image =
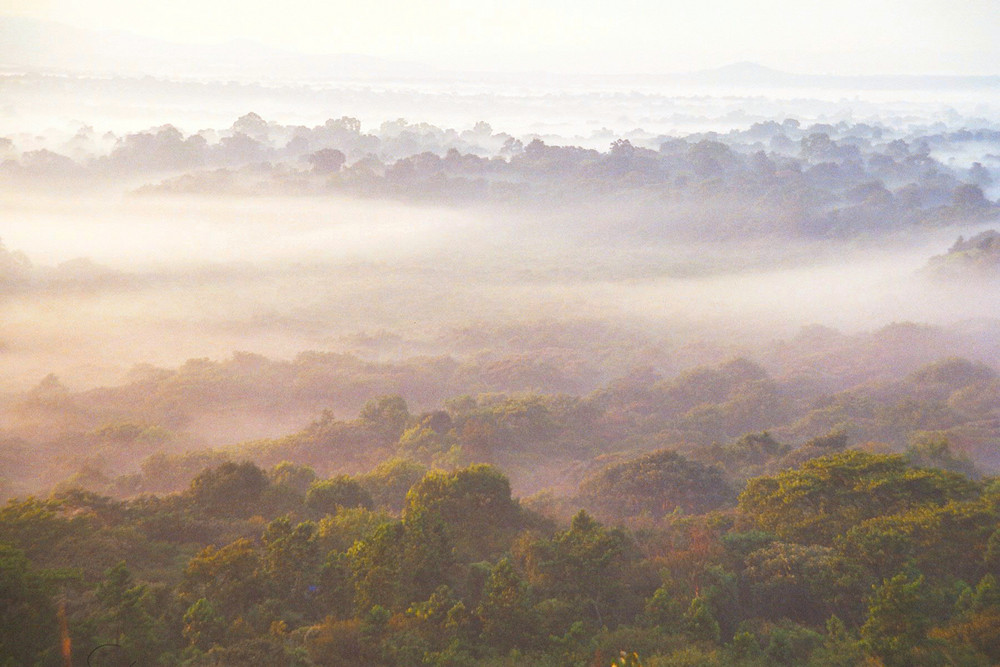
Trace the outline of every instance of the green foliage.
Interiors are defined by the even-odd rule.
[[[437,411],[422,416],[401,435],[398,445],[399,454],[404,457],[423,462],[429,465],[444,465],[450,457],[453,458],[458,455],[461,449],[457,443],[457,437],[454,431],[452,418],[447,412]]]
[[[164,628],[156,619],[157,611],[154,596],[146,585],[135,583],[125,563],[121,562],[105,572],[103,580],[98,584],[95,593],[104,611],[99,626],[101,639],[115,644],[134,661],[153,662],[165,647]]]
[[[153,453],[143,461],[140,467],[142,475],[144,491],[152,493],[168,493],[182,490],[189,487],[192,480],[207,468],[225,463],[230,457],[226,453],[208,450],[201,450],[176,454],[160,452]]]
[[[520,526],[522,517],[518,503],[512,499],[509,480],[494,466],[478,464],[452,472],[431,471],[407,493],[404,519],[417,516],[437,517],[443,524],[460,557],[472,561],[491,559],[502,552]]]
[[[767,431],[756,433],[747,433],[723,447],[723,455],[722,462],[726,469],[733,471],[760,469],[772,460],[777,458],[789,452],[790,447],[780,443]]]
[[[843,621],[838,616],[832,616],[826,623],[826,634],[821,645],[814,650],[808,663],[809,667],[856,667],[864,662],[864,647],[861,641],[854,635],[849,632]]]
[[[362,486],[358,480],[346,475],[341,475],[328,479],[315,481],[309,487],[305,497],[305,504],[312,511],[318,515],[335,514],[343,509],[356,508],[372,509],[373,505],[372,498]]]
[[[405,504],[407,494],[412,486],[422,479],[427,472],[427,468],[423,465],[407,459],[393,458],[382,462],[370,472],[360,476],[358,480],[364,489],[368,492],[376,506],[398,512],[402,510]]]
[[[867,578],[853,562],[840,558],[833,548],[814,545],[775,542],[745,556],[743,576],[745,614],[774,621],[784,618],[794,619],[808,625],[818,625],[835,613],[851,618],[857,618],[861,615],[860,602],[863,595]]]
[[[612,663],[612,667],[643,667],[637,652],[631,652],[621,651],[619,657]]]
[[[43,575],[31,569],[29,560],[22,551],[4,542],[0,542],[0,657],[3,665],[37,664],[44,652],[54,646],[58,641],[56,610],[51,598],[52,592]]]
[[[317,609],[327,613],[327,618],[340,619],[347,619],[352,616],[355,593],[351,560],[346,553],[331,551],[327,555],[317,574],[317,588],[314,603]]]
[[[265,635],[239,640],[227,646],[213,646],[197,664],[225,667],[240,667],[244,665],[271,665],[275,667],[296,667],[301,664],[292,656],[288,654],[283,643],[280,638]]]
[[[247,517],[255,513],[261,497],[268,485],[268,480],[265,472],[251,462],[238,463],[228,462],[217,467],[203,471],[192,481],[189,492],[194,503],[205,512],[212,515],[234,517]]]
[[[981,658],[983,664],[995,664],[1000,661],[1000,588],[994,575],[985,575],[973,589],[967,589],[957,604],[959,613],[948,623],[929,632],[929,638],[947,643],[945,651],[949,656],[967,654],[972,651]],[[974,657],[965,657],[973,664]]]
[[[807,446],[829,454],[748,484],[736,510],[696,514],[725,504],[695,504],[727,487],[718,470],[668,451],[653,452],[608,468],[584,483],[594,507],[611,499],[604,511],[628,519],[627,527],[603,525],[582,510],[564,527],[522,510],[500,468],[483,464],[431,473],[412,461],[393,459],[366,474],[317,480],[311,466],[280,462],[266,474],[253,464],[224,463],[200,472],[182,495],[117,500],[72,488],[45,500],[12,501],[0,511],[0,592],[0,648],[10,664],[56,664],[59,654],[58,601],[74,648],[107,641],[141,664],[407,665],[474,666],[631,664],[836,667],[950,664],[977,667],[1000,663],[1000,593],[996,581],[1000,550],[1000,494],[995,480],[976,482],[949,470],[914,467],[906,456],[843,451],[843,432],[829,432]],[[581,401],[504,396],[453,404],[451,414],[428,413],[406,424],[459,440],[469,424],[490,425],[487,443],[517,442],[528,453],[531,433],[561,438],[569,415],[585,416]],[[753,433],[706,453],[732,455],[732,471],[791,464],[786,448],[765,433]],[[399,401],[386,399],[361,423],[329,422],[316,428],[327,436],[344,428],[373,440],[380,419],[401,416]],[[615,399],[681,391],[650,380],[645,387],[618,387]],[[922,462],[947,462],[946,448],[922,448]],[[928,387],[953,381],[948,372],[919,380]],[[753,367],[729,367],[733,378],[755,375]],[[703,395],[723,391],[706,380]],[[696,373],[685,385],[698,396]]]
[[[502,653],[506,653],[513,648],[530,648],[537,640],[538,619],[532,606],[527,583],[518,575],[509,559],[503,558],[493,567],[485,584],[476,614],[482,626],[482,637],[484,642]]]
[[[973,478],[976,474],[976,469],[971,460],[962,456],[957,456],[953,453],[947,438],[922,433],[922,437],[917,437],[907,450],[905,455],[913,466],[930,467],[957,472]]]
[[[309,629],[305,636],[305,645],[309,659],[314,663],[320,665],[340,665],[359,664],[362,655],[361,642],[361,621],[357,619],[337,620],[332,617],[327,617],[322,623]]]
[[[712,564],[704,567],[702,571],[696,575],[696,598],[700,599],[707,607],[718,626],[721,639],[725,641],[730,639],[734,631],[739,614],[739,598],[738,579],[735,573],[729,571],[721,566]]]
[[[452,533],[439,516],[429,512],[411,512],[405,516],[403,538],[398,545],[399,570],[396,608],[405,608],[409,603],[426,599],[442,585],[453,585],[455,581],[455,568],[456,550],[451,538]]]
[[[318,525],[318,535],[326,549],[331,550],[346,551],[357,541],[365,539],[380,525],[394,521],[393,517],[383,511],[374,511],[359,507],[351,509],[343,509],[335,515],[327,515],[321,519]]]
[[[767,547],[776,541],[775,536],[765,531],[754,529],[740,532],[732,531],[725,533],[721,539],[722,544],[728,553],[732,555],[736,560],[741,561],[751,553]]]
[[[311,522],[303,522],[293,526],[287,518],[280,518],[273,521],[266,527],[261,538],[264,548],[259,569],[259,573],[269,589],[269,596],[283,599],[288,610],[311,616],[318,615],[320,611],[316,601],[319,580],[318,576],[322,556],[317,538],[317,525]]]
[[[849,440],[847,430],[842,427],[837,427],[824,435],[815,437],[809,440],[804,446],[827,451],[836,451],[843,450],[848,444]]]
[[[305,495],[309,489],[310,485],[316,480],[316,473],[310,466],[297,465],[288,461],[282,461],[271,468],[268,474],[271,484],[277,487],[287,487],[301,495]]]
[[[362,409],[359,414],[358,421],[372,430],[377,436],[381,444],[388,444],[398,441],[411,418],[406,402],[400,395],[387,395],[370,400]]]
[[[809,659],[811,654],[822,644],[823,638],[819,633],[806,627],[789,621],[785,621],[770,629],[767,643],[764,649],[764,653],[766,664],[796,666],[805,664]]]
[[[538,541],[530,548],[526,563],[529,581],[545,596],[550,596],[569,603],[575,618],[582,619],[590,627],[614,627],[635,617],[641,610],[643,600],[651,594],[656,585],[645,591],[648,583],[641,578],[631,582],[626,573],[632,574],[638,555],[631,539],[620,529],[607,529],[581,510],[573,519],[569,530],[557,533],[552,539]]]
[[[679,509],[689,513],[699,514],[730,504],[735,496],[717,468],[688,460],[673,450],[661,450],[630,461],[613,465],[582,482],[576,500],[601,516],[619,520],[643,514],[659,517]]]
[[[264,598],[264,582],[261,577],[260,557],[249,540],[241,539],[219,548],[209,545],[190,560],[184,572],[184,580],[181,585],[182,597],[192,603],[205,597],[215,609],[227,619],[234,619],[250,610],[251,606]]]
[[[643,619],[648,623],[669,630],[679,630],[682,619],[683,608],[678,598],[671,590],[670,586],[662,585],[646,600]]]
[[[858,451],[848,451],[808,461],[799,468],[782,472],[772,477],[763,477],[750,480],[739,498],[739,508],[761,527],[784,539],[809,543],[831,544],[834,538],[865,519],[921,506],[943,505],[952,500],[970,499],[977,494],[977,485],[964,476],[935,469],[909,468],[903,456],[870,454]]]
[[[656,656],[645,662],[646,667],[720,667],[725,663],[721,661],[718,649],[703,645],[690,645],[672,651],[668,654]]]
[[[981,501],[968,502],[952,502],[940,507],[932,505],[910,509],[896,514],[871,518],[850,529],[846,534],[837,540],[837,548],[850,561],[868,569],[879,578],[887,578],[912,563],[929,577],[945,580],[955,578],[973,581],[984,575],[990,538],[1000,518],[998,510]]]
[[[212,604],[204,598],[200,598],[191,605],[185,613],[183,619],[184,624],[183,633],[184,637],[190,642],[191,646],[206,650],[223,640],[226,627],[225,619],[217,612]]]
[[[695,596],[683,617],[683,627],[686,634],[696,641],[715,643],[720,640],[720,626],[711,611],[709,605],[703,597]]]
[[[406,604],[410,601],[399,602],[399,585],[400,567],[398,550],[403,538],[405,529],[401,521],[381,524],[368,538],[355,543],[348,552],[355,583],[355,605],[357,610],[362,611],[378,606],[382,608],[390,608]]]
[[[12,498],[0,511],[0,523],[4,528],[4,539],[23,549],[38,553],[40,555],[54,551],[59,543],[80,535],[90,529],[85,521],[69,519],[59,514],[60,502],[53,500],[44,501],[34,498],[21,501]]]
[[[868,617],[860,631],[862,639],[868,649],[882,660],[886,667],[905,667],[918,664],[924,665],[943,664],[942,659],[928,641],[927,634],[931,624],[926,608],[928,600],[922,576],[913,577],[900,573],[877,586],[869,604]]]

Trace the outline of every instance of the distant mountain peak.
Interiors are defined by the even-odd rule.
[[[285,48],[266,45],[244,37],[206,44],[181,44],[122,31],[94,30],[69,26],[56,22],[0,13],[0,67],[88,74],[94,73],[126,76],[133,75],[215,77],[227,79],[250,72],[254,77],[274,80],[312,78],[346,79],[357,78],[404,77],[427,73],[433,69],[420,64],[348,53],[308,54]]]

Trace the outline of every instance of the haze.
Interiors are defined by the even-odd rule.
[[[568,0],[454,2],[3,0],[0,19],[0,664],[268,665],[1000,665],[997,575],[1000,556],[1000,19],[994,0],[844,0],[840,2]]]
[[[241,39],[308,53],[352,53],[414,62],[444,70],[541,71],[588,73],[639,73],[691,71],[748,60],[791,71],[848,74],[995,74],[1000,55],[995,37],[1000,19],[990,0],[961,0],[944,4],[933,0],[864,2],[853,0],[831,3],[743,2],[727,0],[683,4],[636,0],[615,3],[564,0],[460,3],[383,0],[371,3],[321,2],[295,0],[277,5],[262,0],[206,3],[187,0],[143,6],[118,0],[7,0],[7,12],[92,29],[124,31],[175,42],[212,44]]]
[[[759,365],[787,406],[780,419],[729,419],[733,404],[712,408],[728,427],[691,429],[689,416],[663,430],[677,447],[737,436],[735,424],[771,429],[802,441],[831,426],[808,411],[839,393],[901,380],[928,364],[955,357],[995,369],[1000,337],[994,233],[1000,194],[1000,81],[993,70],[995,13],[984,3],[851,3],[819,7],[715,2],[680,9],[644,3],[446,6],[442,4],[286,5],[173,4],[139,8],[115,2],[13,4],[0,19],[5,44],[0,52],[0,348],[3,436],[81,456],[83,435],[126,420],[173,432],[167,453],[216,446],[245,452],[246,441],[288,435],[325,411],[347,420],[377,394],[399,393],[414,410],[434,410],[461,397],[523,392],[585,396],[627,383],[705,371],[740,356]],[[880,431],[855,414],[859,435],[898,448],[933,426],[983,465],[997,465],[987,447],[961,429],[984,416],[963,414],[953,423]],[[40,489],[73,473],[56,454],[28,478],[7,481],[12,489]],[[513,460],[512,478],[521,490],[539,490],[543,483]],[[112,477],[142,463],[107,455],[98,466]]]

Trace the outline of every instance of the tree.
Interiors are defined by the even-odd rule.
[[[377,507],[389,509],[395,511],[401,511],[406,503],[406,496],[411,487],[422,479],[427,472],[426,466],[416,462],[401,458],[394,458],[382,462],[370,472],[360,476],[358,480],[372,498],[374,503]]]
[[[347,475],[340,475],[329,479],[316,481],[311,484],[306,495],[305,503],[309,509],[318,514],[335,514],[342,509],[361,507],[367,509],[372,509],[373,503],[371,496],[362,486],[359,481]]]
[[[404,520],[423,514],[439,517],[455,546],[460,560],[470,561],[487,559],[505,550],[519,526],[521,515],[519,504],[512,499],[509,481],[499,470],[490,465],[478,464],[452,472],[431,471],[407,493]]]
[[[978,580],[988,569],[986,561],[990,538],[1000,519],[997,509],[982,501],[951,502],[943,506],[917,507],[892,515],[871,518],[853,527],[837,540],[836,547],[843,557],[860,567],[866,568],[880,578],[889,576],[912,563],[931,581],[945,581],[956,578],[968,581]]]
[[[601,516],[617,519],[648,513],[654,517],[661,517],[679,508],[687,512],[700,514],[727,505],[735,496],[718,468],[689,460],[672,450],[661,450],[630,461],[610,466],[582,482],[577,500]]]
[[[658,626],[668,631],[674,630],[678,628],[682,619],[683,608],[678,596],[673,590],[672,582],[664,582],[645,603],[644,616],[645,621],[652,625]]]
[[[856,667],[861,664],[864,658],[864,649],[862,644],[853,634],[849,633],[847,627],[839,617],[831,616],[826,623],[826,635],[822,645],[813,652],[808,663],[808,667]]]
[[[235,618],[263,599],[265,590],[260,575],[260,559],[252,543],[248,539],[242,538],[220,548],[209,545],[187,563],[181,588],[183,597],[192,602],[203,597],[211,601],[212,607],[228,618]]]
[[[293,526],[288,518],[283,517],[272,521],[263,532],[262,539],[265,548],[261,561],[261,573],[268,581],[271,597],[280,599],[287,608],[315,617],[319,615],[318,586],[322,557],[316,537],[317,527],[313,522],[303,522]]]
[[[234,463],[226,462],[215,468],[205,470],[192,481],[189,492],[195,503],[207,513],[219,516],[242,517],[250,516],[259,511],[259,502],[262,494],[269,484],[265,472],[251,462]]]
[[[183,636],[189,641],[191,646],[206,650],[223,639],[226,627],[225,619],[217,612],[212,604],[206,598],[199,598],[186,611],[183,618]]]
[[[324,148],[309,155],[308,160],[312,166],[313,172],[323,174],[338,173],[346,161],[346,156],[340,150],[329,148]]]
[[[531,645],[538,626],[534,613],[527,584],[518,574],[509,559],[503,558],[494,565],[484,586],[481,599],[476,613],[482,624],[482,638],[488,645],[497,649],[503,654],[515,647],[525,648]]]
[[[344,620],[339,620],[333,617],[327,617],[321,624],[312,627],[305,635],[305,644],[308,655],[314,664],[321,665],[354,665],[361,664],[361,621],[356,619]]]
[[[904,667],[932,664],[933,652],[927,641],[927,632],[931,625],[927,611],[928,601],[924,587],[924,577],[900,573],[876,587],[869,605],[867,620],[861,628],[861,636],[868,650],[880,658],[887,667]]]
[[[400,395],[386,395],[370,400],[360,411],[358,421],[375,432],[383,445],[394,443],[398,440],[404,431],[411,417],[405,400]]]
[[[693,639],[697,641],[716,642],[720,641],[720,627],[713,615],[707,602],[701,596],[696,596],[691,603],[683,618],[683,626],[686,633]]]
[[[397,601],[404,608],[410,603],[426,599],[441,585],[454,585],[454,567],[456,560],[456,550],[451,539],[452,532],[438,514],[426,511],[408,512],[404,519],[404,530],[401,543],[397,546],[399,562]]]
[[[975,650],[987,659],[990,664],[1000,664],[1000,588],[994,575],[987,575],[982,578],[974,589],[967,589],[958,600],[959,614],[943,627],[933,629],[928,633],[930,638],[949,642],[951,649],[948,653]]]
[[[261,116],[254,112],[249,112],[236,120],[232,126],[232,131],[244,134],[260,141],[267,140],[268,126],[267,122]]]
[[[799,468],[782,472],[772,477],[761,477],[750,480],[739,498],[739,508],[762,528],[786,540],[830,545],[834,538],[865,519],[922,506],[944,505],[950,501],[972,499],[977,495],[978,486],[964,475],[933,469],[910,468],[904,456],[870,454],[858,451],[846,451],[808,461]]]
[[[327,613],[328,617],[342,619],[351,617],[355,592],[350,557],[343,552],[331,551],[327,556],[319,571],[318,579],[317,604]]]
[[[952,451],[949,441],[944,437],[937,437],[929,434],[924,437],[918,438],[907,448],[906,455],[913,466],[932,467],[957,472],[970,477],[975,476],[977,471],[974,464],[968,457],[955,455]]]
[[[162,628],[157,626],[152,614],[154,604],[146,585],[135,583],[124,561],[105,571],[103,580],[96,589],[96,596],[105,610],[102,626],[102,637],[107,641],[117,644],[130,658],[143,662],[153,662],[162,651],[164,640]]]
[[[398,607],[398,596],[400,564],[399,553],[403,538],[404,527],[401,521],[381,524],[367,539],[357,541],[348,552],[355,585],[355,607],[358,612],[363,613],[375,606],[389,609]]]
[[[858,608],[863,590],[862,581],[867,581],[853,564],[839,557],[832,548],[815,545],[806,546],[795,544],[776,542],[747,555],[742,575],[745,597],[742,605],[746,614],[775,621],[785,618],[812,625],[819,625],[836,612],[852,619],[858,619],[864,610]]]
[[[40,654],[57,643],[58,635],[56,620],[56,610],[43,577],[29,568],[29,562],[23,552],[6,543],[0,542],[0,655],[4,665],[39,664]]]
[[[642,609],[642,601],[653,592],[641,589],[649,583],[633,575],[631,567],[636,559],[635,545],[621,529],[606,529],[581,509],[573,518],[569,530],[558,533],[551,539],[537,541],[529,551],[526,565],[530,583],[538,589],[540,595],[555,598],[571,605],[574,619],[583,619],[588,627],[613,627],[626,619],[632,618]]]
[[[409,458],[432,464],[447,455],[449,451],[453,453],[461,450],[455,448],[456,440],[453,433],[448,433],[452,428],[452,421],[447,412],[439,411],[422,415],[417,422],[402,434],[398,445],[400,454]]]
[[[270,482],[275,486],[285,486],[302,495],[306,494],[310,486],[316,479],[316,472],[310,466],[297,465],[288,461],[283,461],[272,467],[269,473]]]

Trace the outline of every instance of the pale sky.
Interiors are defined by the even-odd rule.
[[[812,73],[915,73],[1000,74],[1000,0],[855,0],[802,2],[771,0],[466,0],[177,0],[0,0],[0,12],[52,20],[79,27],[120,30],[176,42],[214,43],[243,38],[311,53],[356,53],[417,62],[450,69],[522,70],[641,73],[701,69],[747,60],[784,70]]]

